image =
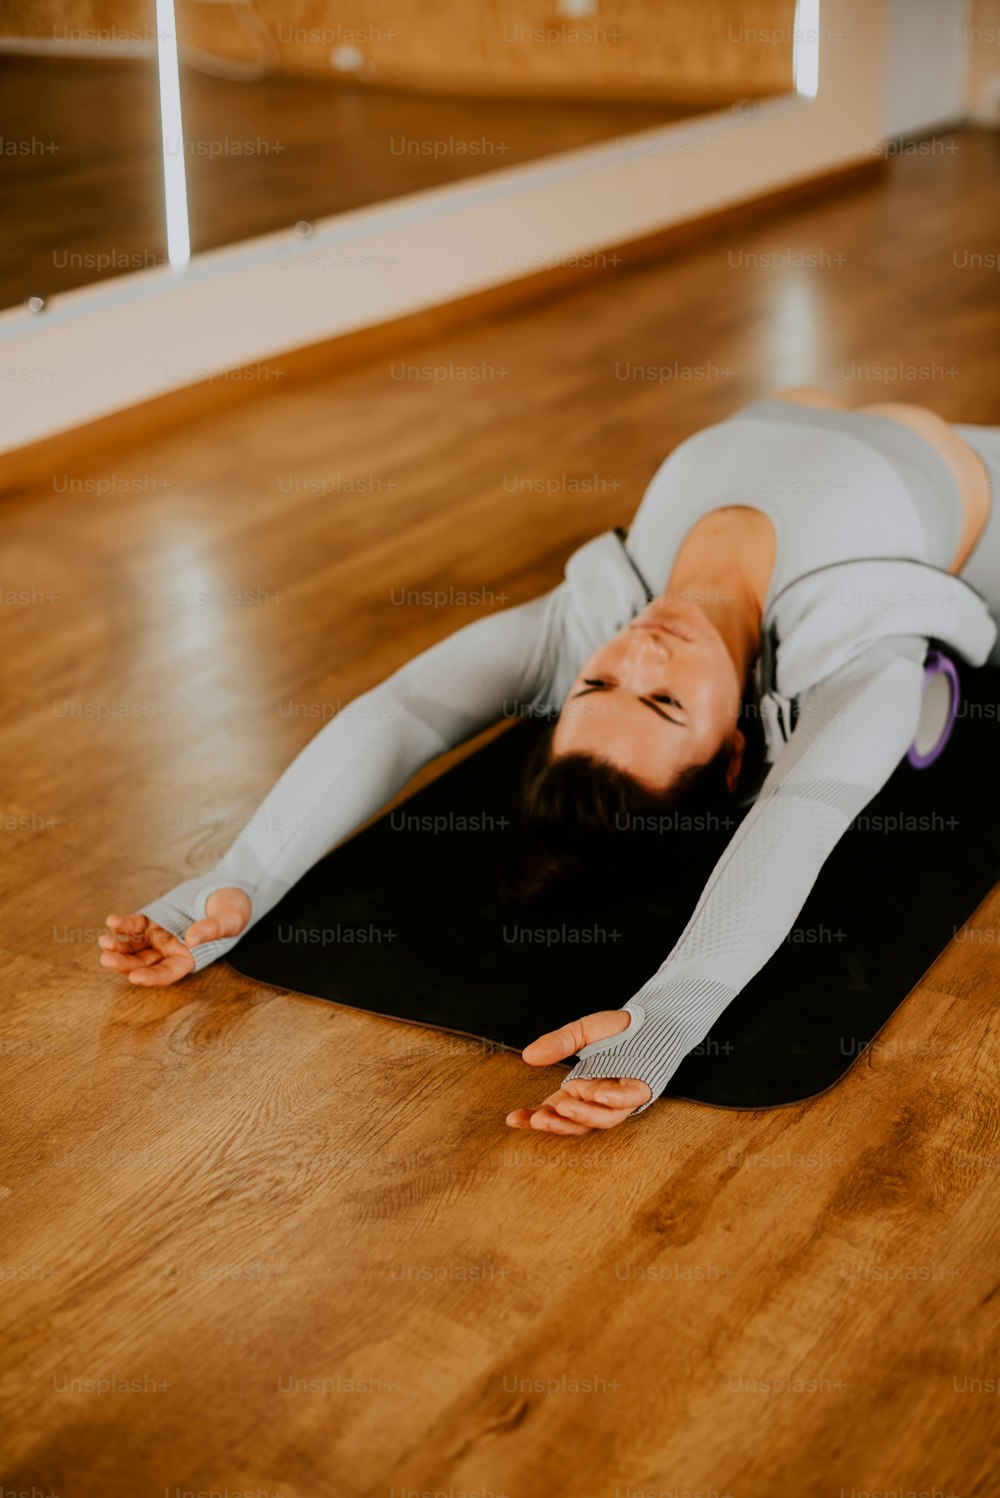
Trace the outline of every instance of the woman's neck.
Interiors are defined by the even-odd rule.
[[[697,545],[682,544],[662,596],[672,600],[693,602],[698,605],[718,631],[732,657],[741,682],[745,681],[760,651],[764,596],[752,572],[744,565],[747,549],[734,538],[732,530],[721,523],[707,530]]]

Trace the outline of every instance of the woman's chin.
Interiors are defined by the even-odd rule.
[[[698,603],[690,599],[660,595],[645,608],[639,617],[650,622],[676,623],[677,627],[684,631],[686,637],[692,640],[703,637],[708,629],[712,627],[704,612]]]

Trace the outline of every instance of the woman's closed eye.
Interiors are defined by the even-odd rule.
[[[681,726],[677,719],[671,718],[652,705],[656,702],[665,702],[683,711],[683,705],[674,697],[665,693],[642,695],[639,700],[650,707],[662,717]],[[584,689],[574,694],[575,698],[596,690],[610,690],[613,684],[601,679],[584,679]]]
[[[683,709],[683,706],[679,700],[668,694],[664,693],[658,694],[647,694],[657,701],[664,701]],[[608,688],[610,684],[601,679],[585,679],[585,685],[589,688]],[[574,695],[583,695],[583,693],[578,693]]]

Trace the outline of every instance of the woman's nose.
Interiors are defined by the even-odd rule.
[[[640,661],[646,658],[662,659],[671,657],[670,637],[665,633],[660,633],[647,629],[637,629],[629,632],[626,654],[627,659]]]
[[[634,690],[642,691],[647,689],[649,674],[658,671],[673,658],[668,636],[655,634],[646,630],[631,631],[622,664],[622,672]]]

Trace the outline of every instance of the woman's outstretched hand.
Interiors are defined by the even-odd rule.
[[[142,986],[165,986],[177,981],[194,969],[195,961],[191,948],[201,943],[239,934],[246,926],[251,914],[251,904],[247,895],[238,888],[223,888],[212,893],[206,902],[206,916],[186,929],[183,941],[144,915],[108,916],[106,922],[112,934],[100,936],[101,964],[127,976],[130,982]]]
[[[649,1085],[638,1079],[596,1079],[576,1078],[563,1083],[559,1089],[534,1108],[521,1108],[508,1114],[506,1121],[511,1127],[542,1130],[560,1134],[583,1134],[595,1129],[611,1129],[653,1096]],[[522,1051],[522,1058],[531,1065],[547,1066],[578,1053],[584,1045],[622,1033],[631,1023],[631,1013],[620,1009],[593,1013],[538,1038]]]

